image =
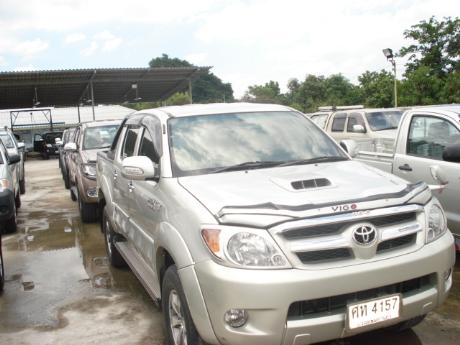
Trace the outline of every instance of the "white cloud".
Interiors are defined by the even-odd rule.
[[[14,68],[15,73],[16,72],[25,71],[32,71],[37,70],[37,68],[30,64],[29,65],[19,66]]]
[[[7,64],[6,59],[2,56],[0,56],[0,67],[2,66],[6,66]]]
[[[11,35],[7,36],[9,37],[3,36],[5,37],[0,36],[0,51],[5,54],[12,54],[18,56],[24,60],[33,58],[39,54],[44,52],[49,48],[49,43],[39,38],[31,40],[21,40]]]
[[[207,60],[208,55],[209,54],[201,52],[203,53],[192,53],[185,56],[185,60],[186,60],[191,63],[197,65],[201,65],[205,64]]]
[[[85,48],[81,51],[81,55],[85,57],[88,57],[94,54],[97,50],[99,46],[96,41],[92,41],[90,45],[91,46],[89,46]]]
[[[66,36],[64,42],[67,44],[71,44],[83,41],[86,39],[86,35],[82,33],[73,33]]]

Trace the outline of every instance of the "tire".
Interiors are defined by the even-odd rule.
[[[5,274],[4,269],[3,258],[2,254],[2,250],[1,245],[2,247],[1,238],[1,234],[0,237],[0,293],[3,291],[4,285]]]
[[[47,152],[43,152],[42,157],[44,160],[48,160],[49,158],[49,154]]]
[[[423,321],[426,316],[426,314],[407,320],[390,327],[391,330],[395,332],[402,332],[410,329],[414,327]]]
[[[112,230],[109,218],[108,218],[105,206],[102,215],[102,223],[101,225],[105,240],[105,245],[108,259],[110,263],[113,267],[120,268],[124,268],[128,266],[123,258],[114,244],[118,235]]]
[[[17,231],[16,214],[16,210],[14,214],[9,220],[8,220],[4,222],[3,227],[3,233],[8,234],[13,233]]]
[[[88,223],[95,222],[97,219],[97,204],[93,203],[85,203],[79,196],[78,199],[78,203],[79,207],[80,215],[81,218],[84,223]]]
[[[18,210],[21,206],[21,202],[20,193],[17,193],[15,197],[15,200],[16,214]]]
[[[77,201],[77,197],[76,196],[73,192],[71,188],[70,190],[70,197],[72,201]],[[69,184],[69,189],[70,187],[70,182]]]
[[[162,308],[164,315],[166,334],[166,343],[170,345],[191,344],[203,344],[203,343],[196,329],[192,319],[190,313],[177,270],[175,264],[168,267],[165,273],[162,285]]]
[[[70,189],[70,185],[69,176],[67,172],[65,173],[63,173],[64,185],[66,189]]]
[[[26,190],[25,183],[25,177],[24,179],[19,181],[20,193],[21,194],[25,194]]]

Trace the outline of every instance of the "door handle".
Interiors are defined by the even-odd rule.
[[[135,188],[132,181],[129,181],[128,186],[129,193],[130,192],[132,192]]]
[[[401,166],[399,166],[399,170],[408,171],[412,171],[411,165],[410,167],[407,163]]]

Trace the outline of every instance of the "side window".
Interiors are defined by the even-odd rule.
[[[346,113],[338,113],[334,115],[334,119],[332,125],[332,129],[331,127],[332,132],[343,132],[345,126],[346,118]]]
[[[348,116],[347,131],[348,132],[353,132],[362,133],[362,131],[355,131],[353,127],[355,125],[361,125],[364,129],[366,128],[365,125],[364,120],[361,114],[357,113],[353,113]]]
[[[448,121],[437,117],[429,116],[414,116],[411,121],[408,138],[407,147],[407,154],[433,159],[442,160],[442,153],[445,147],[451,145],[460,143],[460,131],[452,124]]]
[[[147,129],[145,129],[141,141],[138,155],[142,156],[146,156],[152,160],[152,162],[158,163],[159,162],[159,158],[154,146],[154,142],[152,138],[152,137]]]
[[[121,159],[122,159],[133,156],[134,154],[137,138],[139,131],[139,127],[133,128],[135,127],[130,127],[132,128],[128,128],[126,132],[122,150],[121,155]]]

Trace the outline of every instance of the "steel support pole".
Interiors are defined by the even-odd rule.
[[[398,105],[397,97],[397,80],[396,63],[394,59],[392,61],[394,73],[394,105],[395,109]]]
[[[93,121],[95,121],[95,117],[94,100],[94,96],[93,83],[94,82],[90,81],[90,85],[91,99],[92,109]]]
[[[78,119],[78,123],[82,122],[81,121],[80,114],[80,106],[81,105],[77,104]]]
[[[193,104],[192,90],[192,86],[191,79],[188,79],[188,84],[189,94],[190,100],[190,104]]]

